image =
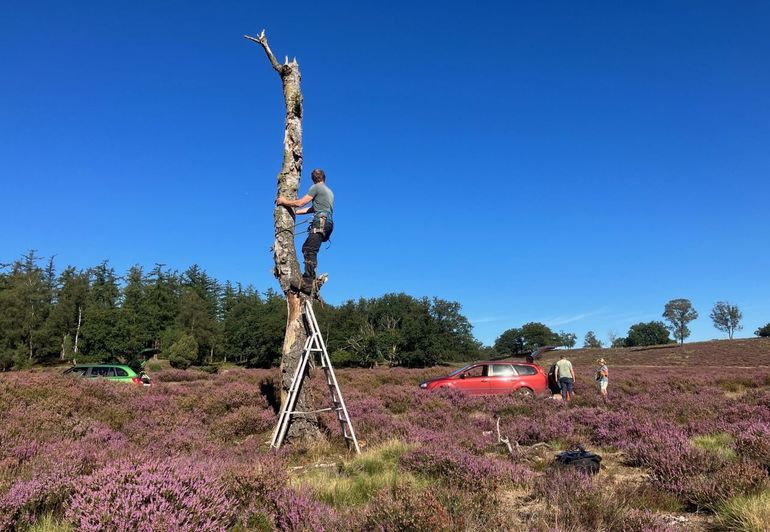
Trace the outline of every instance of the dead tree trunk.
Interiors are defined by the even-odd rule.
[[[286,297],[288,313],[280,367],[281,383],[281,403],[285,401],[294,373],[299,362],[307,335],[301,316],[301,296],[290,289],[290,285],[299,286],[301,277],[294,241],[295,215],[291,209],[284,207],[275,207],[274,214],[275,238],[273,248],[275,266],[274,273]],[[300,88],[300,70],[296,59],[279,64],[269,46],[263,29],[258,37],[243,36],[261,45],[271,65],[281,78],[286,110],[283,161],[277,182],[277,195],[291,199],[297,199],[303,159],[302,138],[302,94]],[[294,416],[286,439],[309,441],[323,437],[316,414],[307,414],[303,416]],[[305,412],[314,410],[306,387],[307,374],[304,374],[295,410]]]
[[[73,351],[76,355],[78,352],[78,348],[79,334],[81,326],[82,316],[82,306],[78,305],[78,319],[77,326],[74,343],[74,351]]]

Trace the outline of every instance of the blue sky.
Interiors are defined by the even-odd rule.
[[[718,299],[738,304],[744,312],[744,337],[770,320],[770,219],[767,214],[770,167],[770,6],[765,2],[480,2],[295,2],[291,10],[281,3],[168,1],[49,2],[30,0],[0,6],[0,209],[0,262],[9,262],[31,249],[56,258],[58,266],[90,267],[107,258],[119,273],[136,263],[149,269],[157,262],[181,270],[196,262],[218,279],[277,288],[271,274],[272,208],[282,153],[283,105],[280,82],[258,46],[241,38],[265,28],[275,55],[297,57],[303,74],[305,170],[301,188],[306,191],[312,167],[323,167],[336,196],[334,237],[320,255],[320,270],[332,274],[324,296],[332,303],[402,291],[415,296],[435,296],[460,302],[479,339],[489,345],[506,329],[534,320],[582,336],[591,329],[605,342],[610,330],[623,337],[631,324],[660,318],[666,300],[689,297],[702,317],[693,323],[691,341],[721,337],[707,315]]]

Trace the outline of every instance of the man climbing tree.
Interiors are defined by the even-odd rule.
[[[288,312],[281,361],[281,402],[285,402],[296,368],[300,362],[307,333],[302,318],[302,295],[290,287],[301,285],[299,269],[294,240],[295,214],[290,210],[277,205],[273,212],[275,232],[273,248],[275,266],[274,273],[285,295]],[[302,94],[300,88],[300,71],[296,59],[279,64],[269,46],[264,30],[257,37],[243,36],[262,47],[271,65],[281,78],[286,112],[285,121],[283,163],[278,178],[277,198],[297,198],[303,158],[302,137]],[[311,441],[322,437],[318,418],[313,411],[312,404],[306,387],[301,384],[295,410],[308,413],[294,418],[288,431],[287,438]],[[307,379],[306,374],[301,377],[303,385]]]
[[[324,171],[320,169],[313,169],[311,176],[314,184],[303,197],[295,200],[279,197],[276,201],[276,205],[290,207],[302,207],[312,202],[311,207],[296,210],[294,214],[314,214],[313,218],[308,231],[308,235],[302,249],[304,261],[304,271],[300,290],[309,295],[313,290],[316,277],[317,257],[321,244],[329,240],[333,229],[333,211],[334,195],[332,191],[326,184],[326,177]]]

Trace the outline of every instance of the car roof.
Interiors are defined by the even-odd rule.
[[[525,361],[505,360],[497,360],[493,361],[479,361],[472,364],[479,365],[504,364],[530,365],[535,365],[534,363],[530,363]]]
[[[93,367],[119,367],[125,369],[132,369],[128,365],[122,364],[93,364],[83,363],[81,364],[77,364],[71,367],[74,368]]]

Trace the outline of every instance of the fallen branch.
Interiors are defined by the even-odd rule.
[[[505,444],[510,454],[514,456],[514,452],[509,437],[502,437],[500,431],[500,417],[497,418],[496,426],[498,438],[498,443]],[[514,441],[515,446],[518,450],[519,446],[518,442]]]
[[[289,467],[289,470],[294,471],[303,469],[314,468],[328,468],[337,467],[337,463],[321,463],[317,464],[303,466],[295,466]]]

